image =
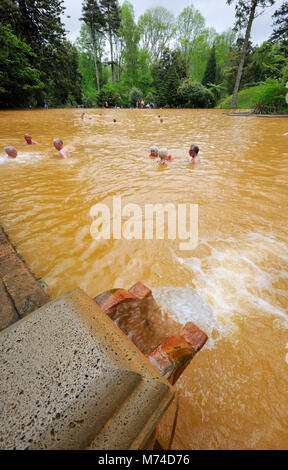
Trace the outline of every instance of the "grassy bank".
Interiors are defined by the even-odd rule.
[[[288,108],[286,100],[287,89],[281,82],[271,79],[267,79],[265,83],[262,83],[257,86],[248,88],[243,90],[238,93],[237,102],[237,109],[248,109],[255,108],[255,112],[259,114],[271,114],[275,113],[280,114],[288,114]],[[231,108],[232,94],[230,96],[222,100],[216,107],[220,109],[227,109]]]
[[[260,86],[253,87],[240,91],[237,98],[237,109],[248,109],[253,107],[258,104],[265,89],[265,85],[258,85]],[[222,109],[227,109],[231,108],[232,94],[226,98],[222,100],[217,106],[217,108]]]

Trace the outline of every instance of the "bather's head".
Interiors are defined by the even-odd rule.
[[[32,138],[31,135],[27,134],[25,134],[24,137],[28,145],[29,143],[31,146],[32,142]]]
[[[159,156],[161,160],[166,160],[168,156],[168,149],[166,148],[161,148],[159,151]]]
[[[159,150],[157,146],[156,145],[151,147],[150,148],[150,157],[153,158],[157,158],[159,155]]]
[[[54,139],[54,147],[58,150],[60,151],[63,147],[63,141],[60,139]]]
[[[189,151],[189,155],[193,158],[196,158],[199,152],[199,147],[196,145],[192,144],[190,147]]]
[[[15,147],[11,146],[6,146],[8,147],[4,147],[6,148],[4,149],[7,154],[9,158],[16,158],[18,154],[18,153]]]

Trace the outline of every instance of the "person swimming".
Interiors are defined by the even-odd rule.
[[[11,146],[6,146],[8,147],[4,147],[6,148],[4,149],[9,158],[16,159],[18,154],[18,153],[15,147]]]
[[[159,154],[160,160],[158,161],[159,165],[167,165],[169,161],[172,161],[173,159],[171,155],[170,156],[167,148],[162,148],[159,150]]]
[[[152,158],[158,158],[159,156],[159,150],[157,146],[156,145],[151,147],[150,148],[150,153],[149,157]]]
[[[189,154],[192,158],[191,164],[192,163],[197,164],[195,163],[200,163],[200,159],[198,153],[199,155],[199,147],[197,145],[193,144],[190,146],[189,153]]]
[[[32,139],[31,135],[27,134],[24,135],[25,142],[26,140],[25,145],[38,145],[38,142],[32,140]]]
[[[53,141],[54,146],[59,152],[58,156],[65,159],[67,158],[71,155],[66,147],[64,147],[63,141],[60,139],[54,139],[54,143]]]

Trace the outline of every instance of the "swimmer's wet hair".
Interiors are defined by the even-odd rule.
[[[199,151],[199,147],[196,145],[192,144],[190,148],[191,148],[191,150],[196,152],[198,155]]]
[[[14,148],[13,146],[6,146],[4,149],[7,154],[8,154],[15,149]]]
[[[62,140],[57,138],[58,139],[54,139],[54,143],[58,143],[62,145],[63,145],[63,141]]]
[[[150,151],[154,151],[158,153],[159,153],[159,150],[157,146],[155,145],[150,147]]]
[[[165,156],[168,155],[168,149],[166,148],[161,148],[159,151],[159,156],[160,158]]]

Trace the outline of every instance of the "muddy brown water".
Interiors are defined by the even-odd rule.
[[[163,125],[158,118],[159,110],[88,110],[93,120],[80,121],[81,110],[0,111],[0,174],[1,224],[37,278],[47,283],[47,292],[53,299],[79,285],[92,297],[103,291],[116,287],[130,288],[139,279],[150,287],[163,312],[154,320],[163,335],[171,333],[171,324],[184,325],[189,319],[209,334],[209,342],[193,361],[177,384],[180,397],[180,410],[173,449],[288,449],[288,320],[287,313],[288,211],[287,206],[288,138],[283,135],[288,129],[288,119],[226,116],[221,110],[161,110]],[[97,203],[111,204],[113,196],[121,196],[123,205],[131,203],[140,205],[162,203],[199,204],[199,247],[192,252],[180,252],[178,240],[93,240],[90,233],[91,222],[90,208]],[[167,147],[175,159],[167,169],[158,168],[156,163],[148,158],[149,146]],[[164,417],[159,429],[159,440],[165,446],[169,440],[173,415],[173,408]],[[52,144],[56,137],[62,138],[72,152],[70,160],[59,160]],[[201,166],[189,166],[188,149],[191,142],[200,146]],[[190,307],[196,291],[209,308],[206,315]],[[20,151],[16,162],[5,159],[3,147],[12,144]],[[25,146],[23,135],[28,131],[40,146]]]

